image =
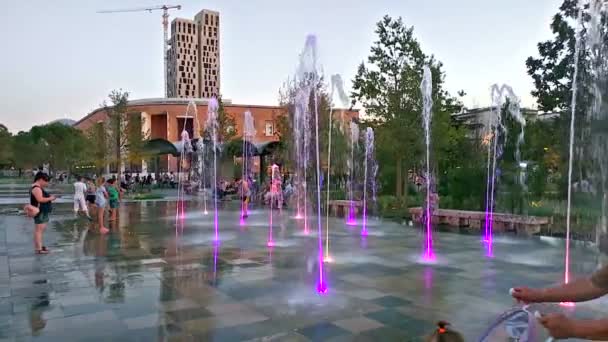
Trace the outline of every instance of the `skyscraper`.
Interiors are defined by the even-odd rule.
[[[167,81],[168,97],[186,98],[190,97],[199,98],[208,98],[219,95],[220,86],[219,13],[204,9],[197,14],[194,20],[179,18],[174,19],[171,24],[170,48],[168,54],[168,76]]]
[[[198,41],[199,39],[198,49],[200,61],[198,64],[199,70],[199,79],[200,97],[205,98],[218,95],[220,88],[220,53],[219,49],[220,31],[220,21],[219,12],[207,10],[203,9],[194,17],[198,27]]]

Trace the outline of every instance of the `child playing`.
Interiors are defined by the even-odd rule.
[[[118,189],[116,185],[116,180],[113,178],[108,180],[108,185],[107,189],[109,200],[109,201],[111,216],[109,221],[115,221],[117,217],[117,213],[119,206],[119,196],[120,194]]]

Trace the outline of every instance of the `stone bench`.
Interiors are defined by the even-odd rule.
[[[531,235],[539,233],[542,227],[550,224],[552,220],[548,217],[528,216],[500,213],[493,213],[493,229],[496,231],[514,231],[518,234]],[[442,209],[436,209],[433,213],[432,218],[432,222],[436,224],[445,224],[456,227],[466,227],[474,229],[481,229],[485,224],[486,216],[486,212],[460,210]],[[420,221],[423,211],[422,207],[408,208],[408,210],[414,221]]]
[[[362,201],[337,200],[330,200],[328,209],[330,213],[334,216],[340,217],[344,217],[348,214],[349,210],[350,212],[351,204],[355,212],[355,215],[360,213],[362,210]]]

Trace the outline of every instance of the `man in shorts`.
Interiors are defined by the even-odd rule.
[[[79,176],[74,184],[74,191],[75,189],[74,198],[74,211],[77,216],[80,211],[85,213],[86,217],[90,220],[93,219],[90,217],[86,201],[85,194],[87,190],[86,184],[82,181],[82,177]]]
[[[608,266],[604,266],[594,273],[591,277],[579,279],[573,281],[553,288],[537,289],[532,289],[525,287],[515,288],[512,293],[513,297],[519,301],[526,303],[555,302],[578,302],[587,301],[601,297],[608,294]],[[570,338],[575,338],[595,340],[608,340],[608,318],[596,320],[577,320],[569,318],[561,314],[549,314],[543,316],[539,319],[540,323],[548,330],[552,337],[561,339]]]

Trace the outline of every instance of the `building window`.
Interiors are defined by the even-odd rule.
[[[271,121],[267,121],[265,122],[265,126],[264,133],[265,131],[265,136],[273,136],[274,132],[273,127],[273,122]]]

